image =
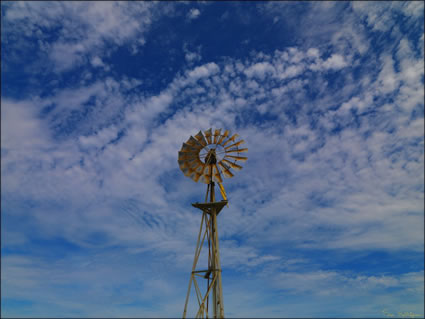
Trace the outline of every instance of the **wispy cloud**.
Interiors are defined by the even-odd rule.
[[[6,36],[5,43],[11,43],[15,37],[23,33],[34,37],[42,51],[48,55],[50,61],[54,66],[54,70],[58,72],[66,71],[85,62],[86,59],[96,59],[96,54],[107,55],[111,53],[110,48],[115,47],[133,39],[138,38],[137,44],[143,45],[144,34],[148,31],[154,17],[153,10],[155,3],[137,3],[125,4],[118,2],[88,2],[80,3],[52,2],[20,2],[15,5],[8,6],[5,15],[5,28],[10,29]],[[45,37],[48,31],[53,32],[54,41]],[[115,46],[108,46],[107,43],[113,43]]]

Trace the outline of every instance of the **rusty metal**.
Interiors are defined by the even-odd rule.
[[[225,150],[232,149],[230,148],[238,146],[244,143],[246,142],[243,140],[241,140],[231,145],[224,148]]]
[[[228,165],[233,169],[238,171],[242,169],[242,166],[239,165],[235,163],[229,161],[225,159],[223,159],[222,162]]]
[[[235,156],[231,155],[227,155],[223,158],[227,159],[225,158],[230,158],[241,161],[245,162],[247,159],[247,157]]]

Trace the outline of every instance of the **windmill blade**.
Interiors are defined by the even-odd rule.
[[[203,174],[196,173],[198,172],[194,172],[190,174],[189,177],[196,182],[198,182],[198,181],[202,175]]]
[[[212,172],[211,164],[205,164],[205,167],[203,173],[204,176],[211,176],[211,170]]]
[[[185,176],[187,176],[193,179],[196,178],[197,178],[197,181],[201,175],[203,175],[198,172],[198,169],[203,169],[203,165],[195,164],[194,166],[182,169],[183,172]]]
[[[207,145],[207,141],[206,141],[204,136],[202,132],[203,131],[199,131],[195,136],[195,137],[202,146],[205,147]]]
[[[202,163],[195,161],[192,162],[188,164],[190,169],[194,171],[196,171],[196,169],[200,166],[202,166]]]
[[[221,135],[221,129],[215,129],[214,133],[214,137],[213,142],[215,144],[217,144],[219,136]]]
[[[206,184],[208,184],[212,181],[211,180],[210,176],[208,176],[204,174],[205,175],[200,176],[200,181]]]
[[[178,156],[178,160],[187,160],[191,159],[198,158],[198,154],[194,152],[179,152]]]
[[[179,166],[182,171],[187,168],[189,167],[187,166],[186,165],[186,161],[178,160],[178,162]]]
[[[230,155],[226,155],[224,158],[224,159],[229,158],[230,158],[244,162],[249,158],[245,157],[237,156]]]
[[[204,132],[206,140],[207,140],[208,144],[211,144],[212,142],[211,135],[212,137],[212,130],[211,128],[209,129],[208,130]]]
[[[230,131],[229,130],[225,130],[225,132],[221,136],[217,142],[217,144],[221,144],[226,137],[230,135]]]
[[[200,178],[201,182],[208,184],[211,182],[211,172],[212,170],[211,165],[205,165],[205,167],[202,176]]]
[[[238,141],[238,142],[224,148],[225,150],[232,149],[230,148],[235,147],[245,143],[245,141],[243,140],[242,140]]]
[[[228,143],[232,141],[233,143],[238,136],[239,136],[238,134],[234,134],[232,137],[225,141],[222,145],[223,147],[228,144]]]
[[[231,167],[233,169],[237,171],[241,170],[242,168],[243,167],[235,163],[229,161],[225,159],[223,159],[222,162],[223,162],[227,165]]]
[[[198,159],[197,160],[191,163],[189,163],[186,165],[191,171],[196,172],[196,173],[201,175],[204,174],[205,166],[207,166]]]
[[[180,160],[178,161],[179,165],[182,170],[185,169],[191,169],[195,167],[196,167],[197,163],[197,159],[192,159],[190,160]]]
[[[205,168],[206,164],[202,162],[198,159],[196,163],[196,167],[194,169],[196,172],[202,174]]]
[[[195,139],[194,137],[190,136],[190,137],[186,143],[187,144],[195,148],[199,149],[199,150],[203,148],[202,144]]]
[[[214,164],[213,166],[212,164],[213,171],[213,175],[212,173],[213,179],[214,182],[222,183],[222,179],[220,173],[220,172],[216,164]]]
[[[180,152],[198,152],[199,150],[200,149],[191,146],[185,143],[183,143]]]
[[[229,153],[235,153],[235,152],[239,153],[243,153],[248,151],[248,148],[243,148],[245,149],[238,149],[226,150],[226,154]]]
[[[221,161],[218,163],[222,173],[225,178],[232,178],[234,176],[230,171],[228,167]]]
[[[220,167],[220,168],[229,170],[230,168],[230,166],[229,166],[221,160],[221,161],[218,162],[218,163]]]
[[[189,159],[181,160],[182,164],[184,167],[193,168],[202,163],[199,159],[200,158],[193,158]]]
[[[198,165],[195,169],[196,172],[202,175],[203,173],[204,175],[205,167],[206,165],[203,163],[202,163]]]
[[[190,175],[193,171],[189,168],[186,168],[182,169],[182,170],[185,176],[189,177]]]

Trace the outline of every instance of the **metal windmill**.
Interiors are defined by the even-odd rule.
[[[223,208],[228,203],[227,198],[222,182],[222,177],[229,178],[234,176],[230,169],[237,171],[243,168],[235,162],[245,162],[247,157],[239,155],[249,149],[239,147],[245,142],[241,140],[237,141],[238,134],[231,135],[227,129],[222,134],[220,129],[215,129],[214,133],[210,129],[203,132],[201,131],[193,137],[191,136],[183,145],[179,152],[178,163],[185,176],[189,177],[196,182],[200,181],[208,185],[204,203],[195,203],[191,205],[202,211],[202,215],[190,280],[182,318],[186,318],[190,291],[193,283],[195,290],[199,308],[196,314],[196,318],[208,318],[212,309],[212,318],[224,318],[222,286],[217,221],[217,216]],[[208,263],[206,269],[197,270],[197,265],[203,246],[208,246]],[[198,283],[198,279],[207,279],[206,292],[203,294]],[[215,183],[218,184],[223,200],[216,202],[215,191]],[[210,294],[213,300],[210,306]]]

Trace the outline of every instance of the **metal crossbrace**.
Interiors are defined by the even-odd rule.
[[[196,316],[196,318],[199,318],[200,313],[201,315],[201,309],[202,311],[205,303],[205,299],[206,300],[216,280],[217,276],[215,276],[208,289],[206,294],[203,299],[202,304],[200,307]],[[208,317],[208,314],[207,315]]]

